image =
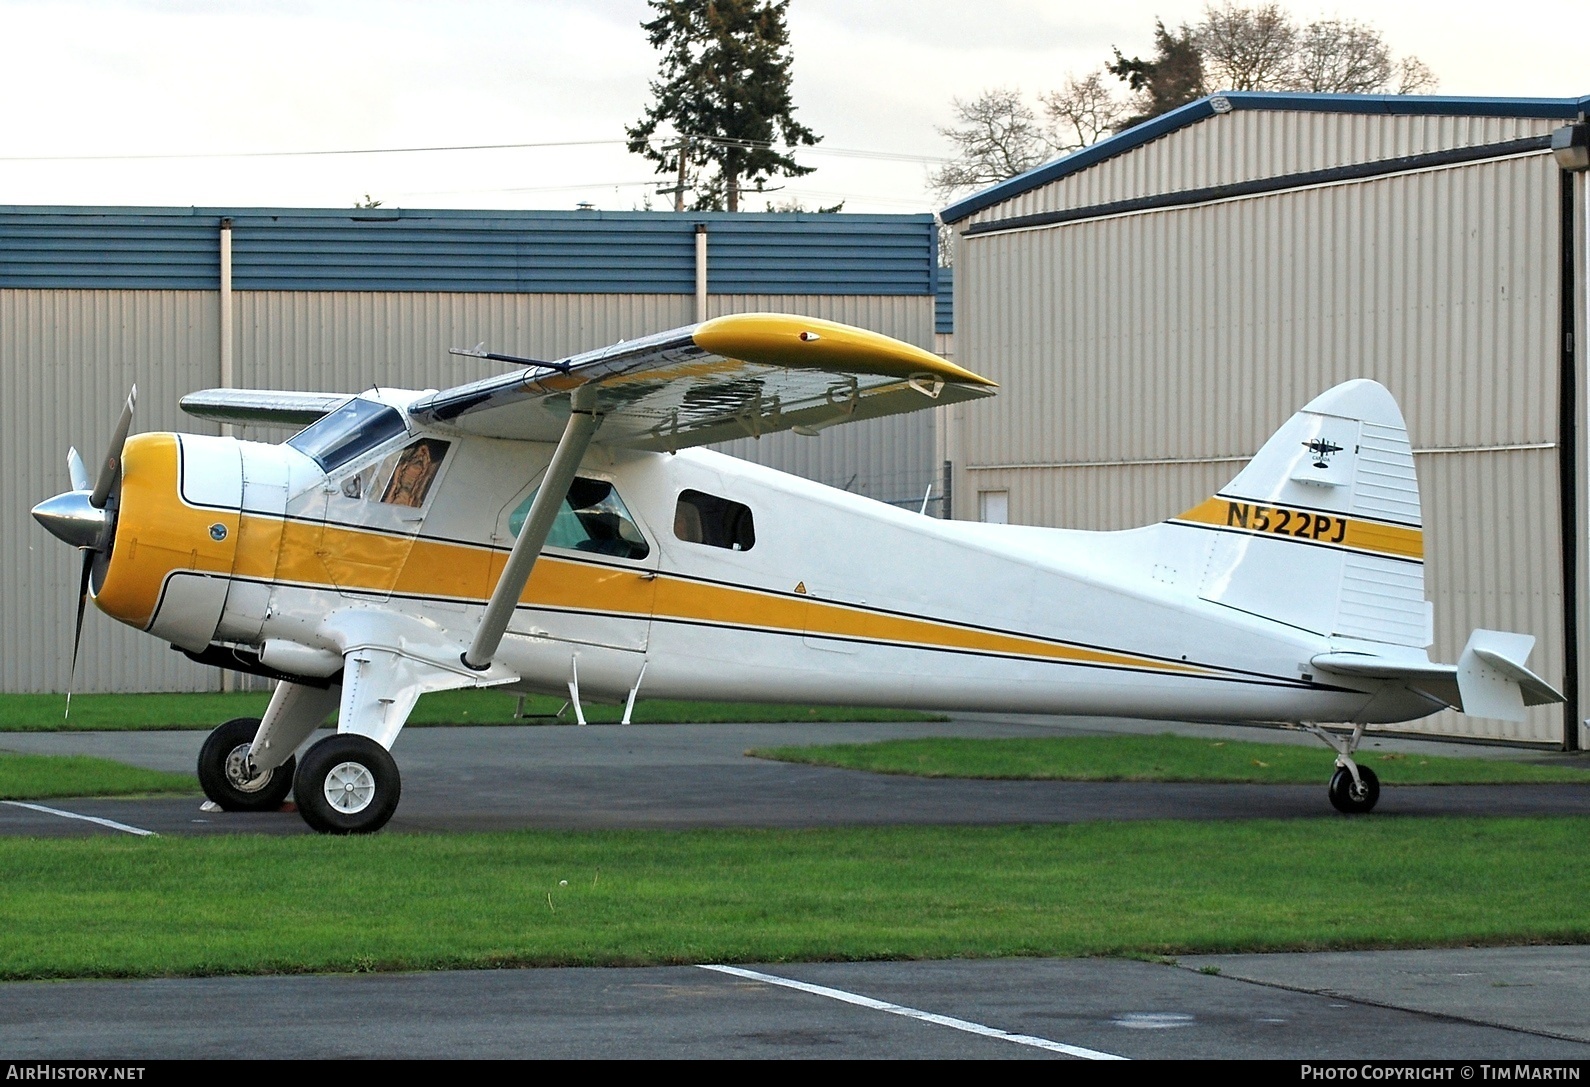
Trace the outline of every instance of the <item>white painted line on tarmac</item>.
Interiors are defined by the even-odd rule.
[[[109,819],[80,814],[45,806],[17,801],[0,801],[5,804],[71,819],[86,821],[124,832],[140,836],[158,836],[156,832],[132,826]]]
[[[737,967],[713,964],[698,964],[700,968],[783,987],[987,1037],[1091,1060],[1129,1060],[1124,1057],[1028,1035],[1016,1034],[969,1021],[915,1009],[824,986],[807,983]]]

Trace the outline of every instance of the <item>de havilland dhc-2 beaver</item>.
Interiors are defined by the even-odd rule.
[[[421,693],[472,686],[554,694],[632,704],[636,697],[745,700],[1302,724],[1338,751],[1328,796],[1341,811],[1368,812],[1380,793],[1375,774],[1352,758],[1365,725],[1413,720],[1446,707],[1508,720],[1562,696],[1526,667],[1532,636],[1476,630],[1456,665],[1431,662],[1432,608],[1425,598],[1420,500],[1409,439],[1398,405],[1380,384],[1356,379],[1322,393],[1289,420],[1223,490],[1170,520],[1136,530],[1095,532],[936,520],[697,447],[731,438],[829,426],[992,395],[993,382],[916,347],[849,326],[791,315],[742,313],[548,363],[466,351],[523,368],[440,392],[377,388],[356,396],[222,389],[185,396],[185,411],[216,422],[303,426],[282,445],[176,432],[128,435],[135,397],[130,395],[97,477],[70,451],[72,490],[38,504],[33,516],[83,555],[78,637],[84,600],[201,661],[279,679],[264,718],[225,722],[205,742],[197,769],[208,797],[226,810],[276,810],[291,789],[304,820],[324,833],[372,832],[387,823],[399,802],[400,776],[390,751]],[[294,754],[334,711],[337,732]]]

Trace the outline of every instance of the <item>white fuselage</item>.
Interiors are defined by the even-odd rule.
[[[509,689],[563,692],[574,673],[587,697],[621,700],[639,681],[643,697],[745,700],[1226,720],[1391,721],[1423,716],[1439,706],[1400,685],[1313,675],[1309,660],[1338,646],[1331,639],[1203,599],[1197,591],[1212,534],[1179,524],[1101,533],[944,521],[922,516],[708,451],[632,453],[595,447],[579,475],[612,484],[645,542],[645,557],[629,558],[547,545],[495,660],[520,678]],[[513,519],[552,454],[550,446],[436,432],[448,450],[419,508],[379,502],[370,471],[416,437],[409,432],[328,473],[292,447],[181,435],[182,502],[195,508],[238,511],[237,554],[229,574],[213,571],[196,590],[175,591],[185,572],[174,570],[145,629],[195,651],[214,643],[266,648],[265,660],[281,670],[330,673],[347,649],[348,616],[399,620],[438,644],[466,647],[514,540]],[[754,543],[747,550],[687,541],[677,535],[679,495],[688,490],[745,506],[754,518]]]

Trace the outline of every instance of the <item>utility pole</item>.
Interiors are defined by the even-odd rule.
[[[677,182],[674,188],[657,190],[659,195],[666,195],[671,193],[674,197],[674,212],[684,212],[684,197],[687,190],[687,171],[688,155],[691,144],[690,137],[681,136],[678,143],[665,145],[663,151],[676,150],[678,154]]]

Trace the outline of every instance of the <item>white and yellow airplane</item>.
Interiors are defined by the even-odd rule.
[[[72,490],[34,508],[44,527],[84,552],[83,600],[205,662],[280,679],[264,717],[223,723],[204,744],[198,771],[207,795],[226,810],[275,810],[292,788],[304,820],[321,832],[376,831],[399,804],[400,776],[389,751],[421,693],[469,686],[570,695],[626,703],[625,720],[636,698],[727,699],[1304,724],[1338,751],[1329,797],[1341,811],[1369,811],[1379,795],[1375,774],[1352,759],[1365,724],[1410,720],[1449,706],[1504,719],[1561,696],[1525,666],[1533,637],[1477,630],[1456,666],[1430,662],[1431,609],[1424,597],[1420,502],[1404,419],[1387,390],[1365,379],[1330,389],[1289,420],[1224,490],[1177,517],[1136,531],[1085,532],[931,519],[695,447],[728,438],[831,425],[990,395],[993,383],[918,348],[862,330],[800,316],[730,315],[549,364],[465,351],[525,368],[437,393],[378,389],[356,396],[215,389],[183,398],[188,413],[222,422],[309,425],[282,445],[170,432],[127,436],[135,397],[129,398],[97,480],[71,451]],[[336,710],[338,734],[294,752]]]

